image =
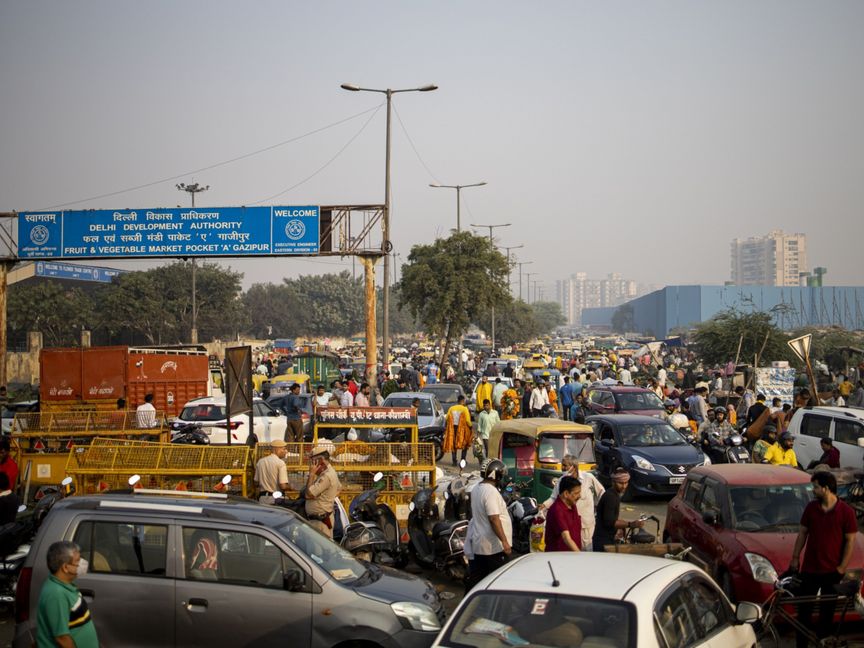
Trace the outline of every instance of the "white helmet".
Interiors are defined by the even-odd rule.
[[[668,421],[672,427],[678,429],[689,428],[689,422],[687,416],[681,413],[675,413],[670,415]]]

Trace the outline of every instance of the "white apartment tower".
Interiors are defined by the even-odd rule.
[[[753,237],[746,239],[734,239],[731,244],[731,274],[732,282],[737,285],[799,286],[799,273],[807,271],[806,235],[799,233],[787,234],[780,230],[775,230],[763,237]]]
[[[584,308],[616,306],[636,297],[636,281],[623,279],[619,273],[612,273],[605,279],[588,279],[586,272],[573,273],[569,278],[556,281],[556,299],[561,306],[569,326],[576,326],[581,324],[581,315]]]

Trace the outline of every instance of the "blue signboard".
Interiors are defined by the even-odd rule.
[[[35,264],[35,276],[106,283],[111,283],[112,279],[127,271],[116,269],[82,265],[44,261],[40,261]]]
[[[177,208],[121,210],[97,210],[54,212],[25,212],[18,215],[18,254],[20,258],[60,259],[121,257],[127,258],[178,257],[231,257],[318,254],[319,248],[319,206],[271,206],[186,209]]]

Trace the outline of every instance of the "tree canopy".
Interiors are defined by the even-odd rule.
[[[794,354],[786,343],[791,338],[774,324],[771,313],[759,311],[746,313],[734,308],[730,308],[719,313],[709,320],[698,325],[692,341],[700,357],[708,364],[721,364],[735,359],[739,343],[741,341],[740,361],[752,363],[758,353],[761,363],[771,360],[794,360]]]

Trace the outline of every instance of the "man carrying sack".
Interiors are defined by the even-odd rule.
[[[305,493],[305,503],[306,516],[311,526],[329,538],[333,538],[333,519],[334,503],[339,494],[341,487],[336,471],[329,462],[331,445],[319,444],[313,448],[310,458],[310,468]]]

